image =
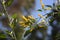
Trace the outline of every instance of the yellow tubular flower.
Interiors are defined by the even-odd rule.
[[[44,26],[39,26],[39,28],[42,28]]]
[[[21,17],[27,22],[28,21],[26,17],[24,16]]]
[[[42,5],[42,8],[43,10],[45,5],[44,4],[40,4]]]
[[[22,21],[19,22],[20,26],[26,27],[29,26],[29,22],[27,25],[26,22]]]
[[[32,16],[28,16],[28,18],[32,18]]]
[[[24,26],[26,24],[22,21],[19,22],[20,26]]]
[[[28,16],[28,18],[33,19],[35,19],[31,16]]]
[[[21,21],[18,23],[22,24],[25,22]]]
[[[21,26],[26,27],[28,26],[24,24]]]
[[[44,3],[43,5],[42,0],[40,0],[41,6],[42,4],[42,9],[44,9]]]
[[[21,25],[19,26],[26,27],[28,26],[24,24],[26,23],[21,23],[23,24],[19,24]]]

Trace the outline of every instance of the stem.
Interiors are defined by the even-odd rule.
[[[8,12],[7,12],[5,4],[3,4],[4,0],[1,0],[1,3],[4,10],[4,13],[9,20]]]
[[[2,8],[3,6],[5,16],[8,18],[9,23],[10,23],[8,13],[6,9],[6,5],[2,3],[5,1],[3,0],[1,0]],[[14,30],[13,28],[13,33],[15,40],[17,40]]]
[[[13,31],[14,39],[17,40],[14,30],[13,28]]]

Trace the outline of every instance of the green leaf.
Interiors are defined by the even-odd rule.
[[[52,8],[52,6],[50,5],[46,5],[44,6]]]
[[[1,12],[0,15],[1,16],[2,16]]]
[[[60,5],[58,5],[57,8],[60,12]]]
[[[14,0],[7,0],[5,4],[6,6],[7,7],[11,5],[13,1]]]
[[[53,12],[51,12],[47,14],[47,17],[53,16]]]
[[[13,31],[10,31],[6,30],[7,35],[8,35],[13,38]]]
[[[0,38],[6,38],[6,35],[1,33],[0,34]]]
[[[42,12],[42,10],[40,9],[36,10]]]
[[[9,24],[11,28],[14,28],[14,23],[11,23]]]
[[[12,18],[16,19],[14,18],[17,18],[17,14],[13,14],[12,17]]]
[[[12,33],[10,31],[6,30],[6,33],[8,34]]]

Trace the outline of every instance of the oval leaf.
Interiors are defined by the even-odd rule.
[[[46,5],[44,6],[52,8],[52,6],[50,5]]]
[[[7,7],[11,5],[13,1],[14,0],[7,0],[5,4],[6,6]]]
[[[40,9],[36,10],[42,12],[42,10]]]
[[[0,38],[6,38],[6,35],[1,33],[0,34]]]

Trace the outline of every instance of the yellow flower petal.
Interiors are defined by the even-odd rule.
[[[30,18],[32,18],[32,16],[27,16]]]
[[[20,24],[20,26],[24,27],[28,27],[24,24]]]
[[[42,4],[42,8],[43,10],[45,5],[43,4]]]
[[[41,28],[44,26],[39,26]]]
[[[22,21],[19,22],[20,26],[25,27],[29,26],[29,22],[27,25],[26,22]]]
[[[33,19],[35,19],[31,16],[28,16],[28,18]]]
[[[21,21],[19,23],[21,24],[25,22]]]
[[[26,17],[24,16],[21,17],[27,22],[28,21]]]

